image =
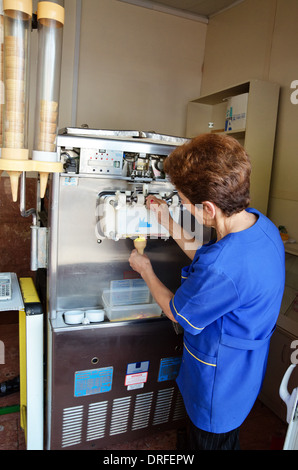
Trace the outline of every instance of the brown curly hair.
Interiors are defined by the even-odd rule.
[[[235,138],[221,134],[203,134],[178,147],[169,155],[165,161],[164,169],[171,181],[178,191],[182,192],[193,205],[200,204],[206,201],[212,202],[218,206],[226,216],[230,216],[247,208],[250,203],[250,181],[251,167],[250,160],[245,150]]]

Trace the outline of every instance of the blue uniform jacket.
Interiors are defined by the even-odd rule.
[[[212,242],[201,247],[197,252],[191,265],[182,270],[182,283],[170,303],[171,310],[175,318],[184,329],[184,346],[182,362],[177,383],[182,394],[187,412],[190,418],[197,427],[209,432],[220,433],[227,432],[240,426],[249,413],[260,391],[266,367],[270,338],[275,328],[284,289],[285,275],[284,247],[279,232],[269,219],[254,209],[248,209],[257,215],[258,219],[251,228],[237,233],[231,233],[216,243]]]

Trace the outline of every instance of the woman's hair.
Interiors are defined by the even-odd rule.
[[[237,140],[229,136],[221,134],[203,134],[176,148],[165,161],[164,169],[176,189],[185,195],[193,205],[200,204],[206,201],[213,202],[227,216],[237,213],[248,207],[250,203],[250,183],[251,165],[247,153]]]

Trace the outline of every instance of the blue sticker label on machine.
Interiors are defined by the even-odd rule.
[[[149,368],[149,361],[145,361],[141,362],[131,363],[127,365],[127,375],[131,374],[144,372],[148,372]]]
[[[66,186],[77,186],[78,184],[78,179],[75,177],[65,177],[63,181],[63,185]]]
[[[161,382],[170,380],[174,380],[177,378],[179,371],[182,359],[182,357],[170,357],[172,358],[167,358],[161,359],[160,364],[158,379],[158,382]]]
[[[77,397],[87,396],[101,393],[108,392],[112,389],[113,367],[100,368],[102,369],[79,371],[75,372],[75,379],[74,396]]]

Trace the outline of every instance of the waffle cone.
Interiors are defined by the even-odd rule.
[[[48,179],[48,173],[40,173],[40,197],[43,198],[44,198],[47,185]]]
[[[17,202],[18,196],[18,192],[19,178],[21,174],[21,172],[16,172],[12,171],[14,172],[8,172],[10,179],[11,187],[13,202]]]

